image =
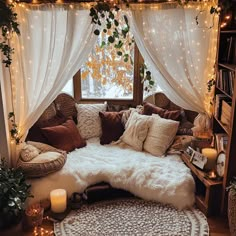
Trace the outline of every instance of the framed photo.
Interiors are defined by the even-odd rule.
[[[192,155],[192,162],[193,164],[201,169],[204,169],[205,164],[207,163],[207,157],[204,156],[200,153],[196,151],[194,151],[194,153]]]
[[[189,158],[191,163],[198,167],[198,168],[203,169],[205,165],[207,162],[207,158],[204,156],[199,152],[195,150],[190,146],[188,146],[186,150],[187,151],[185,151]]]

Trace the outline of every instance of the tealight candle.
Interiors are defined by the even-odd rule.
[[[44,209],[39,205],[41,204],[33,204],[26,209],[25,213],[25,217],[24,221],[25,227],[26,229],[32,227],[38,226],[42,224]]]
[[[208,175],[209,178],[211,179],[215,179],[217,177],[214,171],[210,171]]]
[[[62,189],[55,189],[50,192],[51,209],[54,213],[61,213],[65,211],[66,210],[67,202],[67,197],[66,190]]]
[[[217,154],[217,150],[213,148],[204,148],[202,149],[202,153],[206,158],[207,156],[207,162],[205,166],[205,170],[206,169],[210,170],[215,169],[216,163]]]

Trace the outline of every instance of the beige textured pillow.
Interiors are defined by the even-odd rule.
[[[21,150],[20,153],[20,157],[23,161],[27,162],[32,160],[33,159],[37,156],[39,155],[40,151],[37,147],[34,146],[29,144],[25,144]]]
[[[143,143],[147,135],[149,127],[151,126],[152,121],[152,117],[138,114],[136,111],[132,111],[132,112],[126,124],[126,129],[122,136],[121,136],[120,140],[127,144],[133,148],[138,151],[142,151],[143,147]]]
[[[78,122],[77,126],[79,130],[79,132],[83,139],[88,139],[94,137],[100,137],[102,133],[101,122],[99,115],[99,112],[105,112],[107,108],[107,104],[106,103],[104,104],[76,104],[76,108],[78,113],[77,120],[78,118]]]
[[[153,122],[148,132],[146,139],[144,143],[144,150],[150,153],[155,156],[162,156],[166,151],[171,144],[175,136],[178,129],[179,123],[180,122],[168,119],[161,118],[160,116],[156,114],[152,114]]]

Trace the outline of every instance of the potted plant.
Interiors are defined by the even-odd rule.
[[[234,178],[230,185],[227,189],[228,191],[229,189],[228,202],[228,216],[230,232],[232,236],[236,236],[236,178]]]
[[[19,169],[9,168],[6,163],[3,159],[1,159],[0,168],[0,230],[5,229],[17,224],[21,221],[23,214],[24,208],[24,204],[27,198],[31,196],[29,191],[30,185],[26,183],[25,178],[23,172]]]

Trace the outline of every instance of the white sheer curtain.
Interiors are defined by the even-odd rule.
[[[11,41],[12,45],[15,50],[11,67],[11,79],[12,89],[12,102],[16,118],[16,123],[19,125],[20,135],[25,136],[28,130],[39,117],[45,109],[55,98],[60,92],[67,82],[79,69],[86,59],[96,40],[93,31],[94,31],[88,9],[77,9],[63,6],[57,6],[49,4],[36,6],[23,4],[16,6],[20,28],[21,35],[18,37],[14,36]],[[12,107],[8,107],[9,112],[12,111]],[[7,96],[11,98],[10,91]]]
[[[128,14],[132,32],[139,49],[153,76],[156,82],[167,96],[176,104],[186,109],[194,110],[198,112],[209,112],[211,94],[207,93],[207,81],[214,77],[214,67],[216,56],[217,35],[218,25],[218,17],[214,17],[209,13],[212,3],[193,3],[189,6],[184,8],[176,4],[164,3],[162,4],[155,4],[147,6],[143,5],[136,6],[132,6]],[[195,18],[199,14],[199,26],[196,23]],[[210,25],[213,28],[209,29]],[[202,10],[201,14],[198,12]]]

